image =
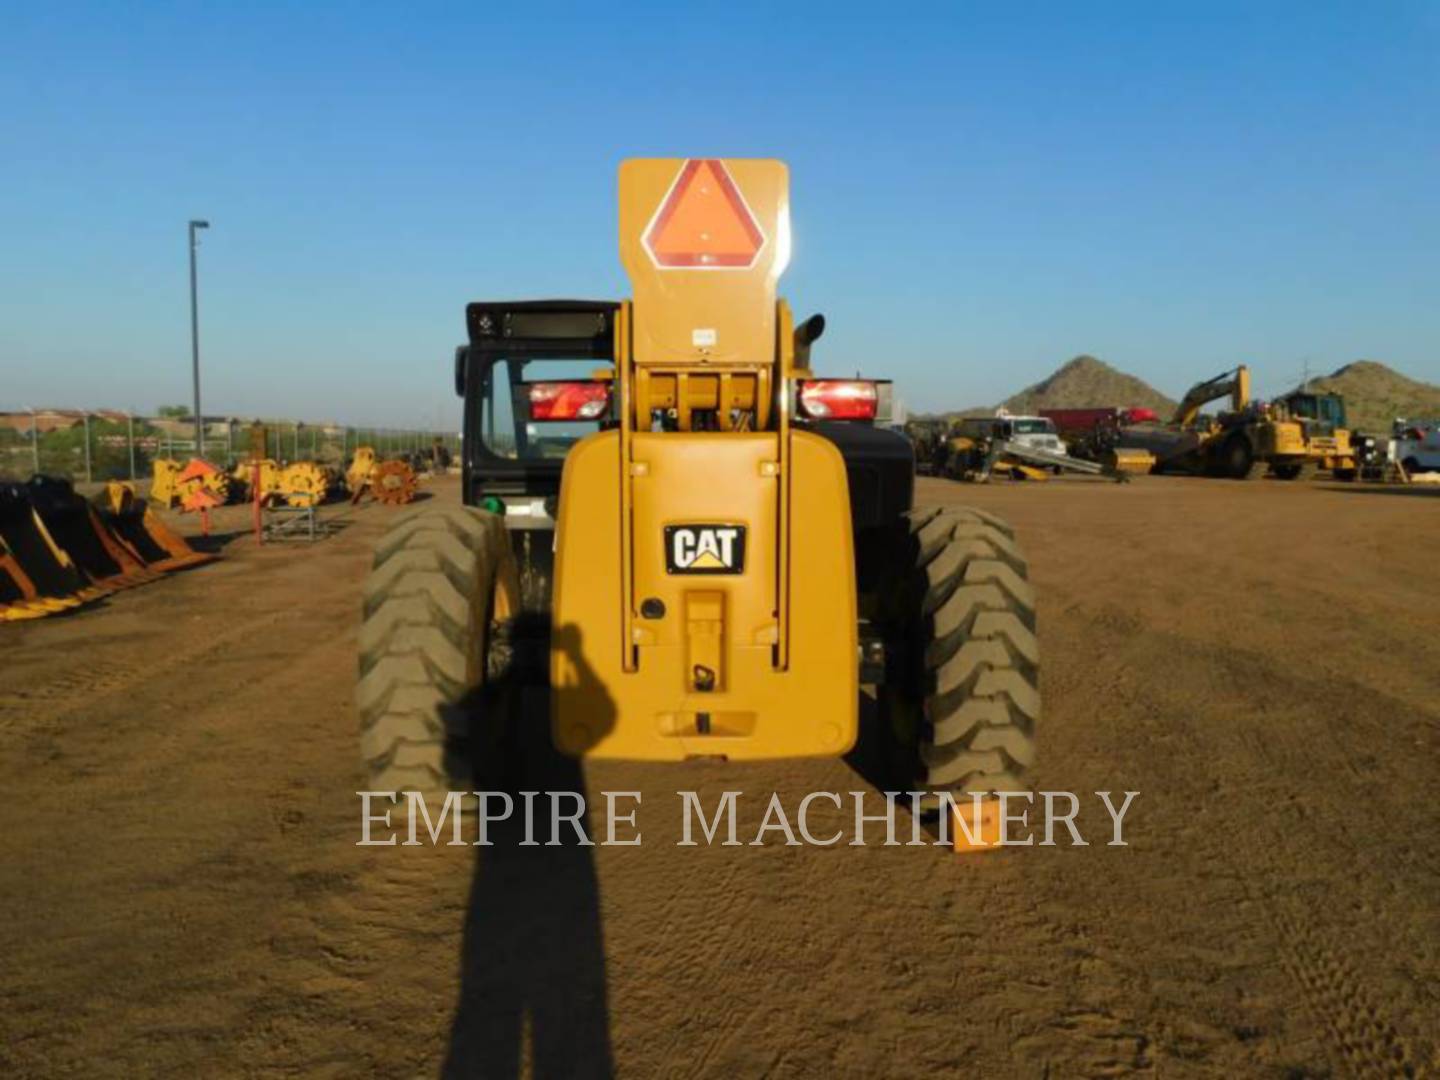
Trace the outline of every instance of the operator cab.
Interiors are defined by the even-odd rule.
[[[1315,434],[1332,435],[1337,430],[1348,429],[1344,399],[1340,395],[1302,391],[1297,391],[1282,399],[1292,417],[1313,422]]]
[[[510,519],[509,506],[514,496],[528,496],[546,505],[544,516],[530,512],[518,515],[553,525],[553,498],[558,495],[564,460],[571,447],[582,438],[613,424],[614,318],[619,305],[611,301],[544,300],[507,303],[471,303],[465,314],[470,341],[455,350],[455,390],[464,400],[463,493],[467,505],[503,504]]]

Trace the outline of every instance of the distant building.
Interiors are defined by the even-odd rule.
[[[33,413],[29,411],[0,413],[0,426],[26,434],[33,429],[43,435],[56,430],[68,429],[83,423],[83,412],[78,410],[62,410],[40,409]]]

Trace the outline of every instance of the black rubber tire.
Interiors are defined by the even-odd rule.
[[[909,774],[898,778],[920,791],[988,792],[1029,790],[1029,772],[1036,759],[1035,735],[1040,716],[1039,659],[1033,591],[1028,581],[1028,566],[1004,520],[972,508],[927,508],[907,515],[905,546],[907,577],[893,593],[888,622],[898,657],[880,694],[882,721],[899,748],[897,759]]]
[[[435,794],[467,783],[472,762],[472,694],[485,680],[495,588],[512,557],[503,521],[496,515],[469,506],[414,510],[401,517],[379,542],[364,587],[363,620],[359,636],[359,679],[356,690],[361,750],[373,790]]]
[[[1222,448],[1222,473],[1229,478],[1239,480],[1251,480],[1258,479],[1264,475],[1268,467],[1263,459],[1255,455],[1248,439],[1244,435],[1237,434],[1229,437]]]

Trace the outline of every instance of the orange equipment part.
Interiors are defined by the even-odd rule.
[[[413,501],[416,491],[416,479],[414,473],[405,461],[392,460],[378,464],[371,474],[368,487],[376,500],[391,505],[403,505]]]
[[[958,796],[953,805],[951,826],[953,850],[958,853],[984,852],[999,848],[1002,837],[1000,823],[1000,801],[993,797],[961,802]]]

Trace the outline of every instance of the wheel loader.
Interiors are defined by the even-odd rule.
[[[570,756],[674,761],[844,755],[857,744],[863,710],[888,782],[938,806],[946,794],[1026,790],[1039,711],[1034,602],[1025,562],[1006,523],[980,510],[913,506],[914,453],[904,435],[875,425],[875,383],[816,374],[811,354],[826,324],[818,314],[798,323],[775,290],[791,254],[788,170],[779,160],[627,159],[619,170],[619,247],[633,298],[469,303],[466,342],[454,354],[455,391],[464,398],[463,506],[414,508],[380,540],[364,593],[358,692],[362,750],[374,790],[436,792],[463,786],[510,744],[496,732],[511,724],[547,724],[553,747]],[[546,701],[542,714],[513,703]]]
[[[1354,432],[1348,424],[1344,397],[1338,393],[1312,391],[1302,387],[1279,399],[1278,404],[1283,407],[1289,417],[1303,424],[1306,437],[1317,460],[1305,463],[1304,467],[1293,467],[1276,473],[1287,480],[1307,477],[1315,471],[1329,471],[1337,480],[1355,480],[1367,448],[1373,447],[1374,441]]]

